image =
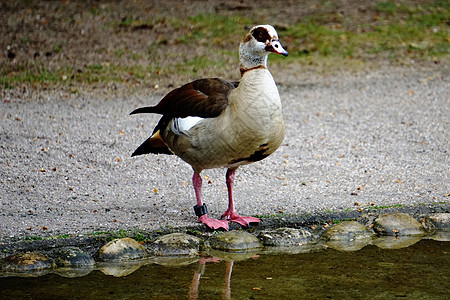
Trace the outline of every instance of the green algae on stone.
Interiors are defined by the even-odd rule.
[[[64,248],[52,250],[52,255],[54,259],[56,266],[61,267],[75,267],[94,266],[95,262],[92,256],[84,252],[80,249],[76,247],[62,247]]]
[[[109,242],[100,248],[96,255],[99,261],[113,261],[141,259],[148,257],[149,254],[146,248],[144,247],[136,241],[130,238],[124,238],[120,239],[116,239]]]
[[[374,220],[374,229],[377,233],[382,235],[401,236],[421,236],[425,234],[425,230],[421,224],[415,219],[411,216],[407,214],[403,213],[394,213],[390,214],[384,214],[380,216]]]
[[[200,239],[194,236],[182,233],[172,233],[159,237],[149,246],[152,252],[157,255],[162,256],[190,255],[194,255],[198,254],[203,243]]]
[[[22,272],[37,271],[52,268],[53,264],[52,260],[46,256],[38,252],[28,252],[26,253],[14,254],[3,259],[0,264],[0,269],[5,272]]]
[[[327,242],[326,244],[327,246],[339,251],[356,251],[361,249],[367,245],[371,243],[372,237],[375,234],[362,224],[356,221],[346,221],[335,225],[325,231],[322,236]]]
[[[360,239],[361,240],[371,239],[374,233],[370,231],[367,227],[360,223],[356,221],[345,221],[335,225],[329,228],[324,232],[322,236],[327,240],[331,241],[335,241],[339,240],[340,241],[344,240],[351,241]]]
[[[284,228],[279,228],[272,230],[265,230],[258,234],[258,238],[260,239],[264,246],[299,246],[307,244],[312,241],[312,234],[308,231],[304,229],[300,229],[283,227]]]
[[[251,249],[260,248],[261,244],[259,240],[253,234],[243,231],[229,231],[227,232],[220,233],[211,237],[210,242],[210,246],[214,249],[220,250],[235,251],[242,251]]]

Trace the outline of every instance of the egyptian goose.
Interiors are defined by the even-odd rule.
[[[239,82],[229,82],[218,78],[200,79],[187,84],[170,92],[155,106],[135,109],[131,114],[146,113],[156,113],[162,115],[151,136],[134,151],[133,156],[151,153],[174,154],[192,166],[194,171],[193,182],[197,204],[194,209],[199,221],[212,229],[229,229],[228,221],[236,222],[244,226],[260,222],[258,218],[240,216],[235,210],[232,193],[235,171],[239,166],[262,160],[274,152],[283,141],[285,130],[279,93],[273,78],[267,67],[267,59],[270,52],[287,56],[288,52],[280,44],[276,30],[270,25],[260,25],[252,28],[240,44],[239,50],[241,78]],[[202,179],[200,174],[203,169],[227,167],[226,182],[228,190],[229,205],[221,220],[209,218],[201,194]]]

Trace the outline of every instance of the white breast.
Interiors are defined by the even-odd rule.
[[[282,118],[281,113],[281,102],[277,87],[270,72],[266,69],[257,69],[246,72],[242,78],[239,87],[234,91],[233,104],[236,108],[235,113],[239,115],[247,115],[249,121],[254,118],[258,119],[268,117],[271,122],[279,122],[279,118]]]

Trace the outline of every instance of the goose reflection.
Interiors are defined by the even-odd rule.
[[[206,258],[198,260],[198,264],[193,276],[192,282],[189,290],[188,299],[192,300],[193,299],[199,299],[199,292],[200,280],[202,276],[205,272],[206,267],[206,263],[218,263],[222,261],[222,259],[215,257],[209,257],[211,258]],[[222,299],[231,299],[231,277],[234,261],[225,261],[225,271],[224,282],[222,290]]]

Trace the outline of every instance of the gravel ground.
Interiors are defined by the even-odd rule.
[[[286,126],[286,138],[281,148],[272,156],[260,162],[238,169],[235,186],[237,211],[245,215],[303,214],[352,209],[372,205],[380,206],[409,205],[424,203],[449,202],[450,185],[449,176],[449,67],[440,65],[427,68],[383,68],[369,72],[349,73],[327,76],[288,71],[284,74],[273,74],[280,86]],[[134,94],[93,92],[74,95],[64,91],[2,91],[0,118],[0,179],[1,185],[0,238],[65,234],[84,234],[98,231],[137,228],[145,230],[155,230],[168,226],[187,226],[197,223],[192,207],[196,202],[191,182],[192,169],[175,156],[142,156],[131,158],[130,154],[150,134],[159,116],[144,115],[128,116],[135,107],[157,103],[161,97],[160,91],[145,90]],[[227,204],[224,170],[205,170],[204,175],[204,198],[211,216],[218,217],[225,211]]]

